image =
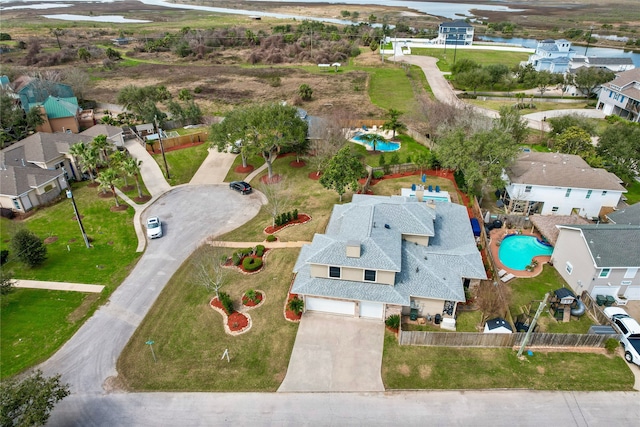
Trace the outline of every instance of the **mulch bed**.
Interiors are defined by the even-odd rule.
[[[254,307],[259,306],[262,302],[264,298],[264,294],[263,293],[259,291],[255,291],[256,293],[256,298],[257,302],[253,300],[250,300],[246,295],[243,295],[242,299],[242,303],[244,306],[253,308]]]
[[[317,171],[309,173],[308,178],[312,179],[313,180],[319,180],[322,175],[322,173]]]
[[[146,195],[142,197],[137,197],[133,198],[133,201],[137,203],[145,203],[150,200],[151,200],[151,196],[147,195]]]
[[[297,225],[306,223],[310,221],[311,217],[309,215],[298,213],[298,219],[289,221],[285,224],[278,226],[269,226],[264,229],[265,234],[272,234],[277,232],[289,226]]]
[[[104,192],[100,191],[98,194],[99,197],[102,198],[106,198],[113,197],[113,192],[109,191]]]
[[[71,218],[73,221],[77,221],[78,219],[75,215]],[[84,217],[84,215],[80,215],[80,216],[81,221]]]
[[[253,171],[254,170],[254,166],[252,165],[248,165],[245,167],[244,167],[241,165],[234,167],[234,171],[237,173],[249,173]]]
[[[128,186],[123,186],[120,190],[125,193],[134,189],[135,187],[132,185],[126,185]]]
[[[249,318],[244,314],[236,311],[228,315],[222,306],[221,302],[220,302],[216,296],[211,301],[211,306],[221,313],[226,319],[226,325],[231,332],[239,333],[244,331],[249,325]]]
[[[239,270],[245,274],[251,274],[259,272],[265,267],[265,261],[264,259],[267,253],[270,249],[265,247],[262,257],[259,257],[254,255],[250,255],[250,257],[255,258],[262,258],[263,263],[261,267],[255,270],[251,271],[249,271],[244,268],[243,269],[242,260],[247,257],[242,257],[240,264],[238,265],[237,266],[233,265],[233,259],[230,257],[227,259],[224,265],[226,267],[230,267],[239,269]]]
[[[44,239],[44,243],[46,244],[50,244],[55,242],[59,239],[58,238],[57,236],[51,236]]]
[[[268,175],[265,175],[260,178],[260,181],[265,184],[275,184],[279,183],[282,179],[282,175],[276,174],[275,174],[270,178],[269,179]]]
[[[95,188],[99,186],[99,183],[95,182],[94,182],[87,184],[87,187],[91,188]]]
[[[289,166],[293,168],[301,168],[307,165],[306,164],[304,161],[297,162],[299,161],[293,161],[289,163]]]
[[[299,322],[302,316],[302,313],[296,313],[288,309],[288,305],[291,300],[298,297],[298,295],[296,294],[291,294],[291,292],[288,296],[287,301],[285,305],[285,319],[289,321],[295,322]]]
[[[112,206],[110,209],[111,212],[118,212],[125,211],[128,209],[128,205],[124,204],[119,205],[121,206]]]

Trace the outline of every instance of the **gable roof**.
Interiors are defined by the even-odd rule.
[[[454,21],[442,22],[439,27],[446,28],[462,28],[460,27],[469,28],[473,28],[473,26],[465,21],[463,20],[452,20]]]
[[[32,189],[36,188],[63,175],[62,169],[54,170],[43,169],[36,166],[19,167],[7,166],[0,169],[0,194],[11,197],[16,197],[26,193]]]
[[[94,138],[99,135],[105,135],[109,138],[124,133],[121,127],[111,125],[103,124],[97,124],[79,133],[83,135],[94,137]]]
[[[602,85],[602,86],[625,95],[636,100],[640,100],[640,68],[636,68],[618,73],[617,73],[615,78],[611,81]]]
[[[73,97],[67,98],[62,98],[50,96],[41,104],[44,108],[48,118],[53,119],[69,117],[76,117],[79,111],[81,110],[78,104],[77,98]],[[33,106],[38,105],[38,104],[29,105],[29,109]]]
[[[316,234],[311,244],[302,248],[293,271],[297,274],[291,291],[300,294],[408,305],[412,296],[445,300],[465,301],[462,278],[486,278],[485,270],[472,233],[467,211],[464,206],[448,203],[436,203],[435,208],[408,198],[396,196],[391,197],[354,195],[351,203],[335,206],[325,234]],[[354,267],[396,272],[395,285],[310,277],[311,264]],[[350,258],[346,256],[346,244],[355,240],[361,243],[361,258]],[[420,235],[429,237],[429,245],[426,246],[403,240],[402,235]]]
[[[608,214],[606,216],[612,223],[617,224],[640,225],[640,203],[636,203]]]
[[[23,139],[2,150],[2,161],[7,165],[18,166],[22,166],[22,160],[26,163],[45,163],[60,157],[63,154],[68,152],[70,146],[77,142],[90,142],[91,138],[84,135],[64,133],[48,133],[38,132]]]
[[[558,226],[560,230],[567,229],[580,231],[596,267],[601,268],[618,267],[622,268],[629,267],[640,267],[640,225],[596,224],[584,225]]]
[[[560,153],[529,152],[521,154],[511,166],[505,172],[512,183],[532,185],[589,189],[626,192],[627,191],[621,184],[621,180],[614,174],[602,169],[590,167],[580,156]]]

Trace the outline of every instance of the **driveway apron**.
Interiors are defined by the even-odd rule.
[[[300,323],[285,379],[277,392],[311,392],[361,392],[384,391],[381,375],[381,368],[384,333],[384,324],[380,321],[363,319],[310,312],[306,312]]]

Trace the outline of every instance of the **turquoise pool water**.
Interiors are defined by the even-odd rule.
[[[549,256],[553,251],[553,247],[540,243],[536,237],[520,235],[511,235],[505,237],[502,242],[499,249],[499,257],[502,264],[507,267],[514,270],[525,270],[535,256]]]
[[[400,149],[400,143],[398,143],[387,141],[380,135],[376,140],[376,150],[378,151],[387,152],[396,151]],[[362,140],[361,133],[355,135],[352,139],[359,144],[364,145],[372,149],[373,149],[372,143]]]

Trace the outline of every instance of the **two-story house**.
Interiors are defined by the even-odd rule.
[[[635,68],[624,72],[617,73],[615,79],[610,82],[603,84],[598,100],[597,108],[601,110],[607,115],[616,115],[636,123],[640,122],[640,69]]]
[[[529,152],[521,154],[511,166],[504,171],[503,178],[506,183],[504,204],[509,213],[522,213],[526,215],[537,213],[544,215],[568,215],[575,214],[590,219],[599,218],[602,208],[615,208],[621,200],[622,194],[627,191],[621,184],[621,179],[604,169],[592,168],[580,156],[558,153]]]
[[[612,296],[621,304],[626,300],[640,300],[640,225],[600,224],[558,226],[560,232],[557,239],[551,259],[555,268],[576,293],[579,294],[586,290],[595,299],[597,295]]]
[[[529,56],[527,63],[532,65],[536,71],[548,71],[552,73],[564,73],[569,69],[569,65],[572,59],[577,53],[571,46],[571,42],[564,39],[555,40],[551,39],[547,39],[542,41],[538,42],[535,52]]]
[[[448,22],[444,22],[439,25],[438,32],[438,36],[435,40],[435,44],[446,45],[471,46],[473,45],[474,27],[470,24],[463,20],[455,20]]]
[[[304,297],[306,310],[366,318],[383,319],[393,314],[408,314],[414,308],[420,316],[439,315],[447,325],[455,325],[454,317],[457,304],[465,301],[465,287],[472,286],[486,277],[485,269],[472,232],[466,208],[456,204],[440,202],[430,204],[399,196],[386,197],[380,196],[354,195],[352,203],[335,205],[325,234],[316,234],[311,243],[302,248],[294,268],[295,277],[291,292]]]

